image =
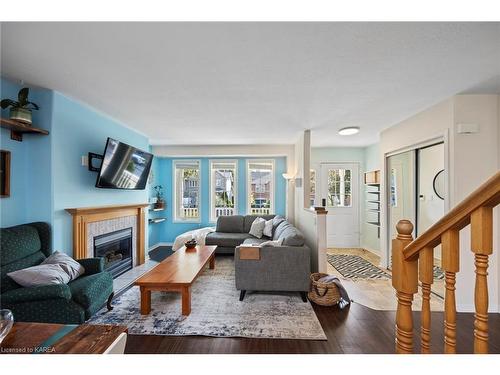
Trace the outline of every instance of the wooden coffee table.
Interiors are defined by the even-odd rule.
[[[151,291],[161,291],[180,292],[182,299],[182,315],[189,315],[191,311],[191,286],[208,262],[210,269],[215,269],[215,251],[218,246],[202,246],[198,245],[195,249],[187,250],[184,246],[134,282],[140,287],[141,297],[141,314],[148,315],[151,310]]]

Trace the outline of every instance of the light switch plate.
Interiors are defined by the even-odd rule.
[[[472,134],[479,133],[479,125],[477,124],[457,124],[457,133],[460,134]]]
[[[85,167],[88,167],[88,156],[84,155],[81,158],[81,165]]]

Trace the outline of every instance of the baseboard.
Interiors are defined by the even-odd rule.
[[[473,304],[457,304],[457,311],[460,312],[471,313],[475,312],[475,305]],[[488,309],[488,312],[491,313],[498,313],[500,312],[499,307],[498,305],[490,305]]]
[[[170,242],[159,242],[155,244],[150,247],[149,246],[148,252],[161,246],[171,246],[174,244]]]

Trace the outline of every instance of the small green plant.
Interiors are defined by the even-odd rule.
[[[29,88],[22,88],[18,94],[18,102],[10,99],[5,99],[1,100],[0,105],[2,109],[7,109],[5,108],[11,107],[15,109],[20,108],[30,110],[38,110],[40,106],[28,100]]]
[[[166,206],[165,202],[163,198],[163,189],[162,185],[157,185],[153,187],[156,193],[156,201],[154,205],[155,208],[160,209],[164,209]]]
[[[154,187],[156,194],[157,201],[162,201],[163,199],[163,189],[162,185],[158,185]]]

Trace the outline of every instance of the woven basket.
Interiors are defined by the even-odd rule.
[[[341,297],[338,288],[335,284],[331,283],[322,283],[317,281],[323,277],[328,276],[328,274],[322,273],[314,273],[310,275],[311,283],[311,290],[308,294],[308,298],[313,302],[319,305],[326,306],[332,306],[338,303]]]

